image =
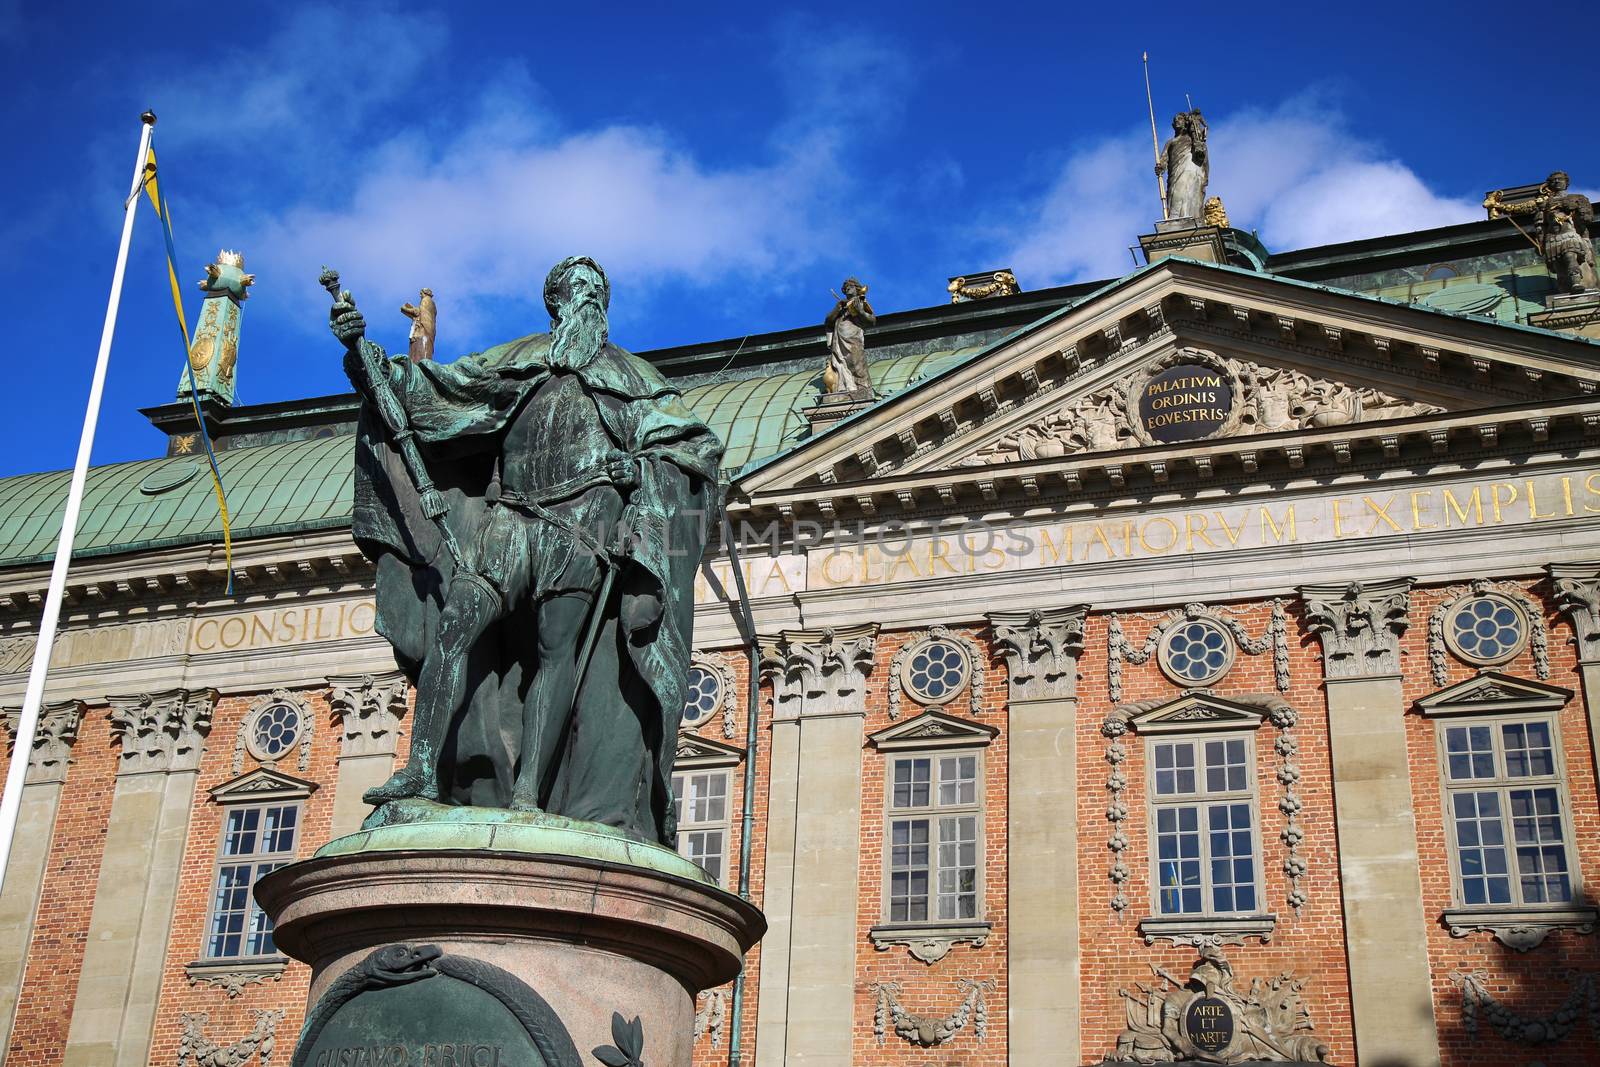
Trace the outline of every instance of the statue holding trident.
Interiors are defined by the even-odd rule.
[[[377,624],[418,693],[408,763],[366,796],[379,824],[446,817],[449,806],[507,808],[602,823],[641,839],[671,844],[675,830],[670,782],[693,624],[692,582],[704,549],[723,446],[652,366],[608,341],[609,281],[593,259],[572,256],[553,267],[542,290],[552,332],[524,337],[449,363],[390,357],[365,335],[365,321],[332,271],[322,277],[334,300],[329,324],[347,350],[345,367],[363,401],[357,443],[354,537],[376,568]]]

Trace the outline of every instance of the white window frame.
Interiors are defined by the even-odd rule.
[[[1151,915],[1156,920],[1189,920],[1232,919],[1262,915],[1266,910],[1264,857],[1262,849],[1260,789],[1255,749],[1255,732],[1248,729],[1214,729],[1196,732],[1176,733],[1161,732],[1145,737],[1148,862]],[[1247,804],[1250,820],[1253,908],[1217,910],[1211,868],[1209,813],[1215,806]],[[1165,809],[1196,808],[1202,908],[1197,911],[1162,911],[1158,828],[1160,812]],[[1193,745],[1196,792],[1181,794],[1157,795],[1157,748],[1171,745]],[[1205,784],[1205,749],[1207,744],[1238,742],[1244,751],[1244,788],[1211,791]]]
[[[729,767],[689,766],[674,770],[672,786],[677,824],[677,850],[679,854],[705,869],[705,864],[694,857],[694,835],[721,833],[720,846],[716,854],[719,868],[716,873],[708,872],[720,886],[726,887],[729,873],[733,801],[733,776]],[[690,817],[690,805],[684,789],[694,777],[720,780],[722,787],[722,818],[695,820]]]
[[[969,748],[938,749],[888,753],[885,764],[885,795],[882,878],[882,922],[896,926],[914,924],[947,925],[982,921],[985,915],[985,847],[984,790],[986,770],[982,751]],[[896,870],[893,860],[895,823],[925,821],[928,825],[927,889],[924,902],[928,913],[922,918],[894,917],[893,883]],[[973,915],[939,915],[941,870],[961,870],[959,862],[953,867],[941,866],[942,827],[946,820],[972,819],[974,856]],[[894,801],[897,767],[903,762],[927,759],[929,768],[928,804],[896,807]],[[973,800],[964,802],[958,798],[947,804],[939,803],[943,760],[973,759]],[[962,841],[952,842],[958,849]],[[947,894],[959,898],[961,893]]]
[[[253,893],[253,886],[264,874],[296,861],[305,827],[305,803],[303,798],[277,798],[251,803],[233,803],[223,806],[221,824],[211,864],[206,918],[202,938],[200,960],[206,963],[258,961],[282,957],[275,945],[265,951],[247,951],[250,940],[259,934],[272,939],[272,921],[262,910]],[[251,870],[249,884],[245,889],[247,899],[242,929],[235,933],[217,932],[216,925],[220,914],[236,914],[240,909],[218,907],[223,889],[220,882],[224,870],[246,866]],[[294,814],[290,849],[267,852],[262,850],[267,814],[272,809],[292,810]],[[252,813],[256,813],[256,849],[228,856],[225,852],[235,817],[246,818]],[[218,937],[239,937],[241,950],[236,953],[216,953],[213,945]],[[257,922],[265,924],[265,930],[256,930]]]

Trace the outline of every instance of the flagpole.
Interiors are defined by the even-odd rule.
[[[78,452],[70,485],[22,709],[16,726],[14,747],[0,800],[0,888],[2,890],[20,809],[22,791],[31,756],[53,644],[56,635],[64,591],[91,454],[120,299],[134,219],[156,116],[148,110],[141,117],[141,135],[120,241]]]

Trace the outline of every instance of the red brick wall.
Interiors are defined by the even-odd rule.
[[[67,1038],[80,973],[110,813],[119,748],[112,742],[107,707],[90,705],[82,721],[58,809],[6,1062],[14,1067],[28,1067],[59,1063]]]
[[[1573,1031],[1561,1042],[1535,1046],[1508,1042],[1480,1015],[1476,1037],[1464,1027],[1461,992],[1451,974],[1483,972],[1489,990],[1502,1004],[1525,1017],[1547,1017],[1561,1008],[1571,988],[1569,977],[1574,972],[1600,976],[1600,936],[1557,930],[1540,946],[1526,953],[1514,952],[1483,932],[1453,939],[1440,917],[1453,900],[1436,733],[1439,722],[1416,713],[1414,701],[1437,690],[1428,668],[1426,623],[1435,606],[1462,593],[1462,586],[1416,590],[1412,596],[1411,625],[1404,637],[1407,734],[1435,1009],[1444,1067],[1480,1067],[1537,1060],[1548,1067],[1576,1067],[1596,1063],[1595,1036],[1589,1029],[1586,1004],[1580,1007]],[[1591,905],[1600,882],[1600,807],[1581,682],[1569,624],[1553,612],[1540,584],[1522,583],[1523,590],[1543,610],[1549,632],[1550,684],[1571,689],[1574,695],[1558,718],[1567,775],[1578,867]],[[1538,680],[1531,646],[1514,660],[1493,670],[1516,677]],[[1477,670],[1447,655],[1449,685],[1475,676]]]
[[[1254,733],[1265,910],[1278,916],[1271,942],[1224,947],[1241,990],[1255,977],[1271,978],[1286,970],[1308,981],[1303,993],[1317,1032],[1329,1042],[1333,1063],[1348,1064],[1354,1060],[1335,827],[1331,799],[1331,768],[1320,650],[1291,607],[1288,616],[1291,689],[1283,694],[1276,689],[1271,651],[1252,657],[1240,651],[1231,670],[1212,688],[1218,694],[1282,695],[1300,714],[1291,732],[1298,742],[1300,825],[1306,834],[1298,852],[1310,865],[1302,884],[1308,900],[1298,916],[1284,900],[1289,887],[1281,869],[1286,852],[1279,835],[1287,821],[1278,806],[1276,727],[1268,720]],[[1110,766],[1103,758],[1108,744],[1099,727],[1115,706],[1108,695],[1108,616],[1096,614],[1088,620],[1084,653],[1080,661],[1078,745],[1080,948],[1082,955],[1082,1049],[1086,1063],[1112,1052],[1125,1023],[1125,1004],[1116,990],[1152,982],[1151,963],[1186,979],[1197,951],[1160,942],[1148,948],[1136,928],[1139,920],[1154,913],[1150,887],[1145,741],[1131,733],[1124,735],[1127,819],[1122,825],[1130,844],[1123,859],[1132,875],[1123,890],[1129,905],[1120,915],[1110,907],[1116,889],[1109,877],[1114,857],[1105,844],[1113,829],[1105,815],[1111,796],[1106,785]],[[1164,678],[1154,656],[1143,666],[1124,662],[1122,703],[1173,697],[1184,691]],[[1253,637],[1265,632],[1272,607],[1260,603],[1235,605],[1239,621]],[[1137,650],[1156,621],[1122,615],[1128,641]]]

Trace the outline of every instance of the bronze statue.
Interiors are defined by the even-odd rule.
[[[846,393],[857,399],[870,398],[871,382],[866,357],[864,329],[875,324],[875,314],[866,297],[868,287],[854,278],[847,278],[841,287],[843,293],[825,319],[825,327],[828,331],[829,359],[823,376],[827,392]]]
[[[671,843],[675,830],[670,782],[693,623],[692,582],[706,542],[708,512],[715,506],[722,445],[651,365],[608,342],[609,282],[594,260],[573,256],[554,267],[543,286],[552,332],[527,336],[447,364],[391,358],[364,337],[365,322],[331,271],[323,279],[336,299],[330,315],[334,334],[347,346],[346,368],[362,397],[353,532],[362,550],[376,562],[377,623],[418,692],[409,762],[365,798],[384,807],[375,818],[427,819],[447,804],[546,812],[620,828],[638,838]]]
[[[409,334],[409,358],[414,362],[432,359],[436,335],[437,311],[432,289],[424,287],[420,291],[418,304],[405,303],[400,310],[405,316],[413,321]]]
[[[1538,217],[1538,241],[1559,293],[1582,293],[1600,291],[1600,280],[1597,275],[1595,251],[1590,232],[1594,219],[1594,207],[1586,196],[1569,192],[1569,177],[1565,171],[1555,171],[1540,186],[1540,195],[1530,200],[1509,205],[1502,202],[1500,190],[1490,193],[1484,205],[1493,217],[1535,213]]]
[[[1161,160],[1155,164],[1156,175],[1165,179],[1167,215],[1169,219],[1193,218],[1199,221],[1203,216],[1209,172],[1209,159],[1207,141],[1207,126],[1199,109],[1177,113],[1172,120],[1173,134],[1164,147]]]

